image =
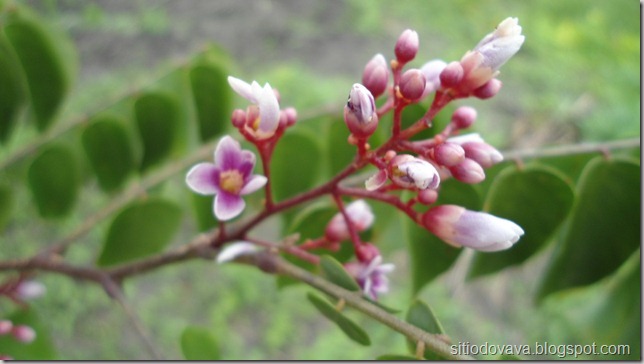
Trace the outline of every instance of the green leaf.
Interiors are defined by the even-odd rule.
[[[340,312],[324,298],[312,293],[307,293],[307,298],[324,316],[338,325],[338,326],[349,338],[358,343],[365,346],[369,346],[371,343],[369,336],[362,328]]]
[[[542,248],[555,231],[565,219],[572,206],[574,199],[574,193],[573,188],[564,176],[555,170],[543,167],[530,167],[519,170],[515,167],[510,167],[505,169],[500,173],[491,187],[487,197],[484,210],[494,215],[513,221],[523,228],[525,234],[518,243],[508,250],[490,253],[476,252],[467,278],[472,278],[496,272],[509,266],[522,263]]]
[[[54,145],[42,151],[34,160],[30,166],[28,172],[28,181],[31,192],[38,207],[39,214],[43,217],[57,217],[65,215],[71,211],[76,201],[80,185],[80,173],[77,159],[69,147],[61,145]]]
[[[194,326],[188,326],[182,332],[180,340],[181,348],[183,355],[186,360],[220,360],[221,358],[217,341],[210,331],[206,328]]]
[[[24,11],[20,10],[13,13],[4,29],[7,38],[19,60],[26,79],[38,131],[44,131],[51,125],[71,85],[71,76],[67,68],[70,64],[74,64],[74,60],[66,56],[62,46],[67,40],[55,37],[56,33],[41,20],[27,15]]]
[[[197,223],[198,229],[200,232],[204,232],[210,230],[218,225],[218,221],[214,216],[213,205],[214,201],[213,196],[207,196],[201,195],[194,193],[190,193],[191,200],[193,209]]]
[[[43,324],[37,312],[32,308],[18,310],[2,319],[8,319],[15,325],[26,325],[32,328],[36,332],[36,336],[35,340],[27,344],[17,342],[12,335],[4,335],[0,336],[0,353],[8,355],[17,360],[56,360],[58,357],[50,335],[48,330],[48,326]]]
[[[5,37],[0,32],[0,142],[5,142],[9,137],[13,129],[18,118],[18,114],[25,100],[25,94],[20,76],[20,67],[10,52]]]
[[[543,164],[558,169],[561,173],[565,174],[571,181],[576,182],[579,178],[587,163],[598,155],[595,153],[586,153],[584,154],[577,154],[548,157],[539,158],[534,164]]]
[[[82,142],[85,152],[96,175],[101,188],[106,191],[112,191],[117,189],[123,185],[129,174],[135,169],[134,154],[127,132],[122,122],[116,118],[108,116],[102,116],[93,120],[87,128],[83,131],[82,138]]]
[[[271,180],[274,197],[278,201],[291,197],[308,189],[313,186],[320,171],[320,167],[322,156],[320,149],[315,137],[311,134],[295,130],[290,130],[278,142],[271,160]]]
[[[420,360],[417,358],[412,356],[400,354],[384,354],[382,355],[377,357],[376,360],[383,361],[415,361]]]
[[[329,159],[329,176],[333,176],[339,172],[352,162],[356,154],[357,147],[348,143],[348,138],[350,133],[346,125],[342,119],[327,117],[326,119],[327,131],[328,135],[327,137],[326,152]]]
[[[588,164],[579,180],[577,190],[578,199],[572,210],[569,223],[553,254],[552,260],[541,283],[537,297],[540,299],[551,293],[568,288],[593,283],[615,271],[640,245],[640,188],[641,182],[639,165],[633,162],[616,158],[608,160],[598,156]]]
[[[181,210],[179,206],[172,202],[156,198],[135,202],[117,215],[110,225],[102,251],[96,263],[101,266],[109,266],[144,257],[159,252],[170,242],[177,231],[181,220]]]
[[[548,319],[554,324],[550,328],[559,335],[556,339],[561,342],[594,343],[599,348],[603,345],[619,345],[630,350],[622,355],[590,356],[583,356],[578,359],[597,359],[638,360],[641,356],[641,252],[638,248],[629,258],[614,274],[594,284],[584,287],[566,290],[549,295],[543,302],[544,311],[549,315]]]
[[[361,289],[357,282],[355,280],[345,269],[342,264],[329,255],[325,255],[321,257],[320,264],[324,275],[328,280],[337,285],[348,290],[353,291],[360,291]]]
[[[425,285],[450,268],[462,250],[445,243],[427,230],[404,216],[405,237],[409,245],[409,253],[411,262],[412,286],[412,294],[417,294]],[[480,204],[477,192],[470,186],[454,180],[449,180],[441,184],[439,198],[436,205],[445,204],[456,204],[471,209],[478,209]]]
[[[11,217],[14,206],[13,192],[10,186],[4,183],[0,183],[0,233],[1,233]]]
[[[429,333],[436,334],[446,334],[440,322],[429,305],[417,298],[412,304],[409,309],[406,316],[406,321],[411,324]],[[432,360],[439,360],[442,358],[431,351],[425,351],[425,359]],[[408,340],[408,348],[412,354],[416,352],[416,343]]]
[[[217,62],[211,62],[207,64],[199,64],[194,66],[189,73],[190,84],[195,103],[200,139],[202,141],[210,140],[223,133],[230,121],[232,98],[231,90],[227,81],[227,76],[228,72]]]
[[[170,154],[174,145],[175,135],[179,126],[179,118],[177,100],[169,94],[157,92],[150,92],[141,96],[135,101],[134,108],[136,122],[140,138],[143,145],[143,155],[140,167],[141,171],[145,171],[150,167],[168,157]]]

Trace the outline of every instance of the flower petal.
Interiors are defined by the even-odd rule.
[[[258,102],[252,91],[251,85],[240,79],[228,75],[228,82],[232,89],[238,94],[253,103]]]
[[[216,258],[216,263],[220,264],[231,261],[240,256],[255,252],[259,250],[256,245],[248,242],[243,241],[239,242],[233,243],[223,248]]]
[[[191,168],[186,177],[186,183],[191,190],[203,195],[213,195],[219,190],[217,183],[218,168],[213,163],[200,163]]]
[[[216,194],[214,201],[214,214],[217,219],[221,221],[226,221],[231,219],[237,216],[244,210],[245,206],[245,201],[239,196],[235,195],[222,191]]]
[[[267,82],[261,92],[261,96],[258,101],[258,105],[260,110],[260,116],[259,131],[270,136],[272,136],[279,124],[279,105],[277,98],[270,85]]]
[[[385,169],[378,171],[375,175],[371,176],[365,183],[365,186],[368,191],[372,191],[376,190],[385,184],[387,180],[387,173]]]
[[[215,163],[221,170],[225,170],[236,169],[240,164],[242,160],[242,153],[240,144],[234,139],[226,134],[219,142],[216,148],[214,153]]]
[[[240,191],[240,195],[245,195],[256,191],[264,186],[267,182],[267,177],[260,175],[253,175],[249,179],[244,186]]]

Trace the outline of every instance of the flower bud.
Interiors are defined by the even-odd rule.
[[[432,164],[424,160],[409,155],[401,154],[392,159],[390,163],[390,174],[392,182],[401,187],[409,189],[436,189],[440,183],[440,177],[438,172]]]
[[[0,320],[0,335],[4,335],[8,334],[12,331],[13,327],[13,323],[9,320]]]
[[[488,168],[495,164],[500,162],[503,160],[503,156],[498,150],[486,143],[482,142],[467,142],[462,145],[466,157],[474,161],[478,164],[484,168]]]
[[[380,252],[378,248],[374,245],[370,243],[364,243],[360,244],[356,250],[356,255],[360,261],[369,262],[373,260],[376,256],[380,256]]]
[[[450,88],[455,86],[459,84],[463,78],[464,74],[464,70],[462,66],[459,62],[454,61],[446,65],[439,75],[439,79],[441,84],[441,87],[446,88]]]
[[[406,63],[414,59],[418,51],[419,47],[419,40],[418,33],[410,29],[406,29],[401,35],[397,41],[394,50],[397,60],[402,63]]]
[[[418,200],[421,204],[428,205],[435,203],[438,197],[438,193],[436,190],[430,189],[427,189],[419,191],[418,196]]]
[[[420,70],[416,69],[410,69],[403,73],[400,80],[399,86],[399,90],[402,97],[412,102],[420,100],[423,95],[425,88],[426,82],[425,77]]]
[[[381,169],[383,170],[380,170],[374,175],[369,178],[365,181],[365,187],[368,191],[372,191],[376,190],[381,187],[386,183],[388,176],[387,172],[385,169]]]
[[[389,78],[389,69],[386,60],[382,54],[377,54],[369,61],[365,67],[362,78],[362,83],[372,94],[375,99],[386,91]]]
[[[368,204],[363,200],[357,200],[346,206],[345,211],[352,223],[354,228],[357,232],[361,232],[367,229],[373,224],[374,216]],[[327,225],[325,231],[325,238],[330,241],[340,241],[350,239],[350,234],[343,214],[339,212],[333,216],[333,217]]]
[[[297,112],[294,108],[290,107],[280,111],[280,125],[283,127],[289,127],[295,124],[297,119]]]
[[[240,109],[235,109],[231,117],[231,120],[234,127],[239,128],[243,127],[246,123],[247,116],[245,111]]]
[[[474,184],[482,182],[485,178],[485,173],[482,167],[478,163],[471,159],[465,158],[463,161],[455,166],[449,168],[452,175],[458,180],[462,182],[470,184]]]
[[[496,95],[500,90],[502,86],[502,82],[495,78],[493,78],[472,92],[472,95],[480,99],[487,99],[492,97]]]
[[[465,152],[463,148],[458,144],[449,142],[445,142],[437,146],[434,150],[434,160],[439,164],[447,167],[451,167],[456,165],[460,163],[464,160],[465,156]]]
[[[487,35],[475,46],[474,51],[481,53],[484,58],[481,66],[488,67],[496,71],[515,54],[517,53],[526,38],[521,34],[522,28],[518,24],[518,19],[508,17],[501,22],[496,28],[494,32]]]
[[[351,89],[347,104],[344,109],[344,120],[351,133],[360,138],[367,138],[375,131],[378,124],[378,118],[374,99],[370,91],[362,85],[355,83]]]
[[[25,325],[18,325],[13,327],[12,334],[17,341],[24,343],[30,343],[35,340],[36,336],[36,332],[30,327]]]
[[[494,216],[488,213],[471,211],[457,205],[443,205],[432,208],[422,216],[423,226],[447,243],[457,247],[463,246],[482,251],[496,251],[508,249],[519,240],[520,236],[524,234],[523,229],[512,221]]]
[[[451,122],[456,128],[461,129],[465,129],[471,126],[475,122],[477,115],[477,111],[472,107],[466,106],[458,107],[452,115]]]
[[[420,70],[425,77],[426,81],[425,89],[423,93],[423,98],[429,94],[432,93],[441,88],[440,74],[443,71],[447,64],[441,60],[433,60],[423,65]]]
[[[464,134],[457,136],[448,138],[446,141],[447,142],[455,143],[461,145],[461,147],[464,143],[471,142],[484,142],[483,138],[477,133],[466,133],[468,134]]]

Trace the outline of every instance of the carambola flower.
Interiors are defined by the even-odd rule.
[[[253,118],[246,122],[246,127],[249,132],[258,139],[267,139],[274,135],[279,125],[280,113],[279,103],[274,91],[267,82],[262,88],[255,80],[250,84],[229,75],[228,80],[229,84],[236,93],[245,98],[256,106],[259,110],[250,110],[246,113]]]
[[[378,254],[367,264],[360,262],[351,262],[346,264],[345,267],[349,274],[354,277],[362,289],[365,295],[370,298],[376,300],[379,294],[387,293],[389,289],[389,281],[386,275],[394,270],[395,266],[391,263],[387,264],[382,264],[382,257]]]
[[[251,174],[255,164],[255,157],[253,153],[242,149],[239,143],[229,136],[225,136],[219,142],[214,153],[214,163],[201,163],[194,166],[187,174],[186,183],[195,192],[205,195],[215,195],[213,209],[215,217],[222,221],[229,220],[239,215],[245,207],[245,203],[241,196],[254,192],[264,186],[268,179],[264,176]]]

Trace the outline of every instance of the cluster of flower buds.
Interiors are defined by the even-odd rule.
[[[14,339],[20,343],[25,344],[29,344],[33,342],[36,338],[36,334],[35,330],[31,327],[26,325],[20,324],[16,325],[10,320],[2,319],[4,320],[0,320],[0,336],[11,335]],[[13,358],[9,356],[4,354],[0,354],[0,360],[13,360]]]

